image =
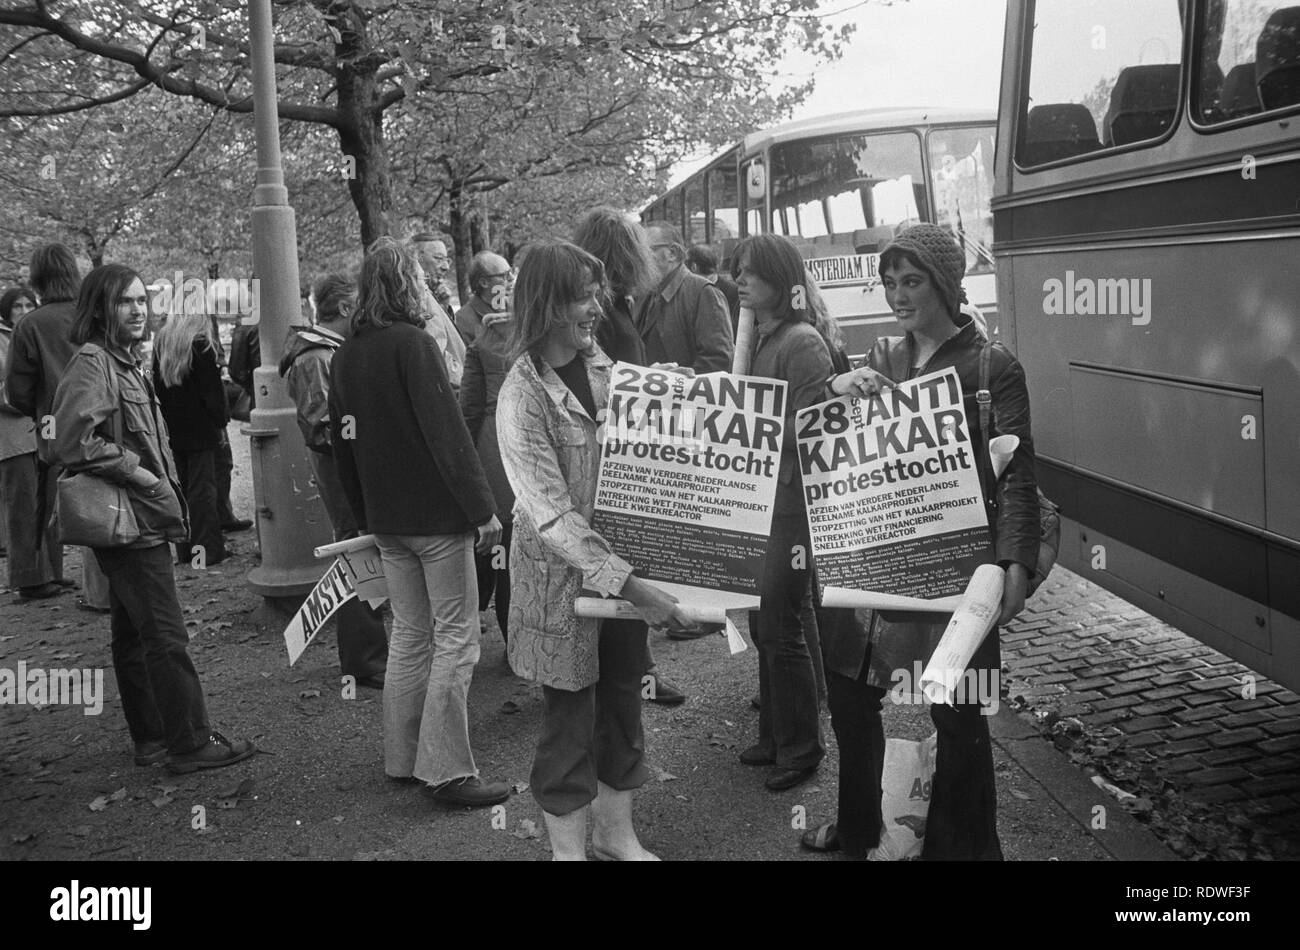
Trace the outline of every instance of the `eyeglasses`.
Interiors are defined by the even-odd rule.
[[[671,249],[677,246],[671,243],[665,244],[651,244],[650,247],[652,251],[655,251],[663,249]]]

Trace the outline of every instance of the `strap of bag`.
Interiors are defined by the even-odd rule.
[[[987,342],[981,349],[979,365],[979,387],[976,394],[976,399],[979,411],[982,444],[984,451],[986,483],[989,496],[989,504],[996,508],[996,483],[989,448],[993,409],[991,392],[989,387],[992,344]]]

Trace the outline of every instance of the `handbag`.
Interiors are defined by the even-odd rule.
[[[88,472],[62,472],[57,481],[57,501],[61,543],[94,548],[122,547],[139,540],[141,533],[131,499],[125,486]],[[109,370],[114,383],[113,393],[118,407],[113,426],[116,443],[120,446],[123,440],[120,391],[116,383],[116,371]]]
[[[1038,489],[1037,494],[1039,508],[1040,538],[1036,567],[1029,580],[1027,596],[1032,596],[1050,574],[1059,554],[1061,530],[1060,525],[1059,508]],[[993,411],[991,393],[989,387],[990,362],[993,343],[986,343],[981,352],[979,370],[979,389],[976,395],[979,410],[984,456],[990,466],[987,474],[990,493],[995,496],[995,483],[989,451],[990,431]]]

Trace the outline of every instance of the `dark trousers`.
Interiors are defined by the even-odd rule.
[[[503,641],[508,640],[508,616],[510,600],[510,579],[508,559],[513,527],[513,520],[505,520],[498,548],[485,554],[476,554],[475,559],[479,593],[479,611],[486,610],[495,591],[494,612],[497,618]],[[494,567],[494,562],[501,563],[501,567]]]
[[[371,608],[364,601],[354,598],[345,603],[337,614],[337,645],[341,674],[354,676],[359,679],[384,674],[387,666],[388,643],[381,610]],[[358,529],[338,477],[336,464],[332,456],[310,451],[309,455],[318,489],[337,542],[354,535]]]
[[[600,678],[597,684],[575,691],[543,687],[544,718],[530,778],[533,797],[547,813],[562,817],[591,803],[598,793],[598,781],[619,791],[641,787],[650,775],[644,761],[644,736],[641,719],[641,679],[644,673],[647,627],[643,621],[609,620],[602,622],[598,643]]]
[[[218,506],[218,493],[215,469],[215,449],[193,451],[174,451],[177,473],[189,511],[190,535],[188,543],[177,545],[177,558],[184,562],[190,563],[196,549],[202,546],[206,565],[213,565],[222,562],[226,556]]]
[[[227,431],[223,428],[220,432],[220,441],[214,457],[214,464],[217,493],[218,516],[220,524],[227,524],[236,520],[230,497],[233,466],[233,454]]]
[[[996,788],[988,723],[976,700],[954,706],[931,704],[930,714],[937,731],[937,755],[922,855],[923,860],[1002,860],[996,828]],[[837,828],[844,853],[860,857],[879,843],[882,821],[881,794],[885,739],[880,712],[886,690],[867,684],[868,662],[864,662],[862,674],[855,680],[828,670],[827,675],[829,706],[840,755]]]
[[[38,524],[41,508],[37,461],[35,453],[28,453],[0,461],[0,497],[3,501],[3,515],[7,521],[9,586],[13,588],[33,587],[63,578],[63,548],[59,540],[57,519],[49,518],[45,525]]]
[[[750,613],[750,630],[759,655],[759,745],[772,750],[779,768],[800,770],[816,766],[824,756],[816,680],[801,621],[801,608],[809,581],[808,563],[811,548],[806,517],[802,511],[792,514],[774,513],[760,588],[760,611]]]
[[[210,731],[202,688],[187,649],[189,639],[174,582],[172,564],[166,543],[142,549],[95,549],[96,559],[109,580],[111,649],[121,703],[132,739],[137,743],[163,740],[172,754],[188,753],[206,744]]]

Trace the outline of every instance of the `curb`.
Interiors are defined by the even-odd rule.
[[[1133,818],[1121,805],[1091,782],[1089,778],[1054,747],[1031,725],[1004,703],[989,721],[991,740],[1025,771],[1112,859],[1120,861],[1182,861],[1179,857],[1162,843],[1144,826]],[[1094,805],[1106,807],[1106,829],[1092,828]]]

